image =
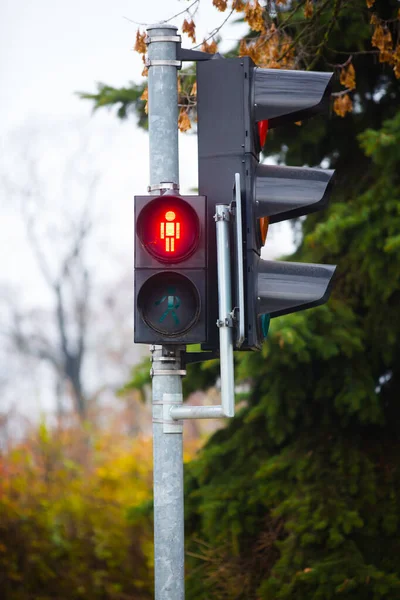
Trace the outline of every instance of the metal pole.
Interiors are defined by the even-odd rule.
[[[184,518],[182,428],[179,424],[168,428],[164,426],[165,421],[164,410],[165,398],[173,399],[174,405],[181,405],[182,401],[181,360],[182,348],[152,346],[152,396],[153,400],[154,524],[155,596],[155,600],[184,600]],[[148,55],[149,77],[148,87],[150,162],[150,190],[173,188],[179,184],[178,135],[177,121],[178,117],[177,74],[177,27],[166,24],[148,26]]]

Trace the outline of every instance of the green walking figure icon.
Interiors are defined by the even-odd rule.
[[[176,313],[176,309],[178,309],[180,305],[180,301],[179,297],[175,295],[175,287],[171,287],[167,288],[167,292],[168,293],[154,303],[158,306],[167,301],[167,308],[158,321],[161,323],[165,320],[169,313],[170,313],[176,325],[179,325],[180,322],[177,314]]]

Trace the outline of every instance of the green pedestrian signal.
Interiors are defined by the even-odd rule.
[[[162,323],[169,313],[174,320],[176,325],[179,325],[179,319],[175,310],[179,308],[180,304],[180,300],[178,296],[175,295],[175,288],[171,287],[167,291],[168,295],[164,295],[161,299],[155,302],[156,306],[163,304],[167,299],[167,308],[161,317],[160,316],[159,322]]]

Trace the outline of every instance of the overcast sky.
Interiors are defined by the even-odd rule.
[[[187,0],[38,0],[0,0],[0,173],[14,179],[19,177],[21,152],[28,151],[36,157],[51,186],[59,180],[63,162],[75,144],[72,132],[80,132],[91,140],[93,165],[101,172],[101,181],[96,198],[96,213],[102,225],[99,230],[99,247],[115,258],[112,275],[124,274],[133,264],[133,195],[146,193],[148,182],[148,139],[146,133],[137,128],[134,117],[122,122],[117,119],[114,111],[100,110],[93,115],[91,102],[78,99],[76,91],[95,91],[98,81],[117,87],[125,86],[131,81],[140,82],[143,65],[140,56],[133,51],[138,24],[150,24],[167,19],[191,5]],[[20,290],[20,297],[26,303],[36,304],[45,301],[45,289],[28,246],[17,208],[0,185],[0,259],[1,263],[0,284],[12,285]],[[195,135],[180,135],[180,174],[181,192],[186,193],[197,186],[197,140]],[[196,17],[198,43],[225,19],[226,15],[218,12],[212,5],[212,0],[201,0]],[[241,24],[232,24],[224,27],[222,51],[228,50],[247,29]],[[277,254],[287,249],[287,236],[281,233],[271,239],[270,246]],[[180,28],[186,15],[181,15],[171,21]],[[110,266],[104,262],[103,274],[105,279],[110,275]],[[183,35],[183,46],[192,47],[192,42]],[[97,254],[93,261],[103,264]]]
[[[76,97],[75,91],[95,91],[95,83],[101,81],[116,87],[127,85],[129,81],[141,82],[142,65],[141,58],[133,49],[138,23],[148,24],[167,19],[191,5],[187,0],[154,0],[147,2],[136,0],[61,0],[3,0],[0,4],[0,147],[3,158],[12,155],[16,145],[23,146],[29,131],[41,132],[42,137],[54,138],[54,152],[62,159],[65,131],[79,119],[86,134],[103,138],[98,150],[98,163],[102,170],[102,183],[97,199],[98,209],[107,215],[108,233],[117,244],[124,257],[132,256],[133,237],[132,233],[133,195],[145,193],[148,182],[148,139],[146,134],[137,128],[134,117],[122,123],[115,116],[115,111],[100,110],[92,116],[92,104]],[[7,252],[17,239],[16,250],[3,273],[15,281],[24,246],[15,216],[11,214],[4,195],[0,198],[3,224],[7,224],[0,240],[0,251]],[[180,175],[182,192],[187,192],[197,185],[197,141],[194,135],[180,136]],[[224,20],[224,16],[213,7],[211,0],[202,0],[196,17],[199,41]],[[225,30],[225,49],[231,46],[243,30],[243,26],[238,25]],[[186,15],[182,15],[171,21],[180,27]],[[183,35],[184,45],[191,47],[192,43]],[[12,168],[17,167],[18,155],[16,151]],[[2,164],[10,170],[9,162],[2,160]],[[46,156],[40,156],[41,163],[46,162]]]

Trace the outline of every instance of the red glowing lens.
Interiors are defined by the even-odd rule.
[[[257,122],[258,131],[260,144],[261,150],[265,146],[268,129],[268,120],[265,120]]]
[[[200,226],[198,216],[192,207],[184,200],[176,196],[162,196],[149,203],[141,212],[137,224],[137,234],[142,244],[151,255],[163,262],[178,262],[186,259],[193,253],[197,246],[200,235]]]

